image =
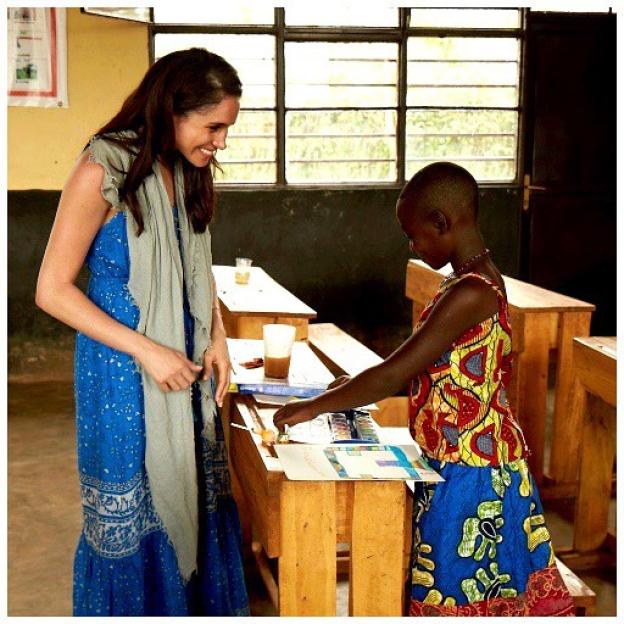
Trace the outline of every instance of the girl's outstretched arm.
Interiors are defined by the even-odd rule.
[[[399,347],[383,362],[362,372],[345,383],[314,398],[290,403],[278,410],[274,416],[274,424],[282,431],[286,424],[291,425],[311,419],[321,413],[342,410],[368,404],[393,395],[423,371],[450,348],[453,342],[468,329],[491,316],[497,311],[498,306],[496,294],[492,288],[477,278],[464,278],[440,297],[424,323]]]

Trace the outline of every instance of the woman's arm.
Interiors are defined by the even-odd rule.
[[[496,295],[489,286],[475,280],[463,280],[440,297],[427,319],[410,337],[383,362],[366,370],[340,385],[314,398],[288,404],[276,412],[273,423],[279,428],[312,419],[320,413],[337,411],[368,404],[393,395],[440,357],[463,332],[492,315],[497,309]]]
[[[111,208],[100,192],[104,172],[100,165],[89,161],[86,152],[78,161],[71,173],[62,193],[56,216],[40,270],[35,297],[36,304],[50,315],[86,335],[114,349],[125,352],[135,357],[156,380],[163,391],[184,389],[193,382],[199,369],[182,354],[158,344],[115,320],[100,309],[74,284],[91,244]]]

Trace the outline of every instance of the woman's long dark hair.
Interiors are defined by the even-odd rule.
[[[168,163],[172,163],[175,156],[175,135],[173,115],[183,115],[192,111],[217,104],[226,96],[241,97],[242,87],[236,70],[223,58],[204,49],[192,48],[171,53],[161,58],[150,67],[136,90],[129,95],[116,115],[98,131],[99,136],[131,130],[137,135],[104,137],[130,151],[135,156],[119,191],[121,200],[127,199],[139,236],[144,229],[144,221],[136,196],[136,191],[145,178],[152,173],[152,166],[158,156]],[[212,167],[219,167],[215,160],[208,167],[196,168],[183,158],[186,210],[195,232],[204,232],[213,215],[215,202]]]

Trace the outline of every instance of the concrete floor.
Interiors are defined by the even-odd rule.
[[[62,616],[71,614],[72,561],[81,526],[81,514],[76,466],[74,426],[73,389],[69,380],[25,382],[22,376],[21,383],[9,383],[8,440],[8,610],[9,616]],[[580,576],[598,594],[597,615],[616,615],[615,570],[597,570]],[[245,566],[252,615],[276,615],[251,560],[247,560]],[[555,547],[571,543],[571,524],[564,508],[563,513],[547,509],[546,514]],[[337,605],[339,615],[347,615],[348,584],[344,579],[339,585]]]

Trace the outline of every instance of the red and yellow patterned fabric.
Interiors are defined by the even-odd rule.
[[[478,274],[468,274],[460,277],[452,276],[443,282],[437,294],[420,316],[423,322],[443,293],[463,279],[481,279],[497,291],[498,312],[464,332],[439,359],[426,369],[413,383],[410,412],[411,432],[430,464],[445,480],[438,483],[414,483],[413,536],[411,570],[412,587],[409,614],[416,616],[535,616],[574,615],[574,605],[556,566],[554,551],[536,486],[525,458],[529,453],[521,429],[515,421],[505,395],[505,390],[511,371],[511,336],[506,297],[492,281]]]
[[[506,299],[497,286],[479,274],[468,274],[445,280],[434,298],[421,314],[420,323],[425,321],[438,299],[460,279],[481,279],[495,288],[499,301],[499,311],[489,318],[464,332],[438,360],[413,382],[410,410],[410,428],[414,438],[428,456],[442,461],[455,462],[473,466],[497,466],[528,456],[528,450],[521,430],[515,421],[508,403],[505,390],[511,371],[511,336]]]

